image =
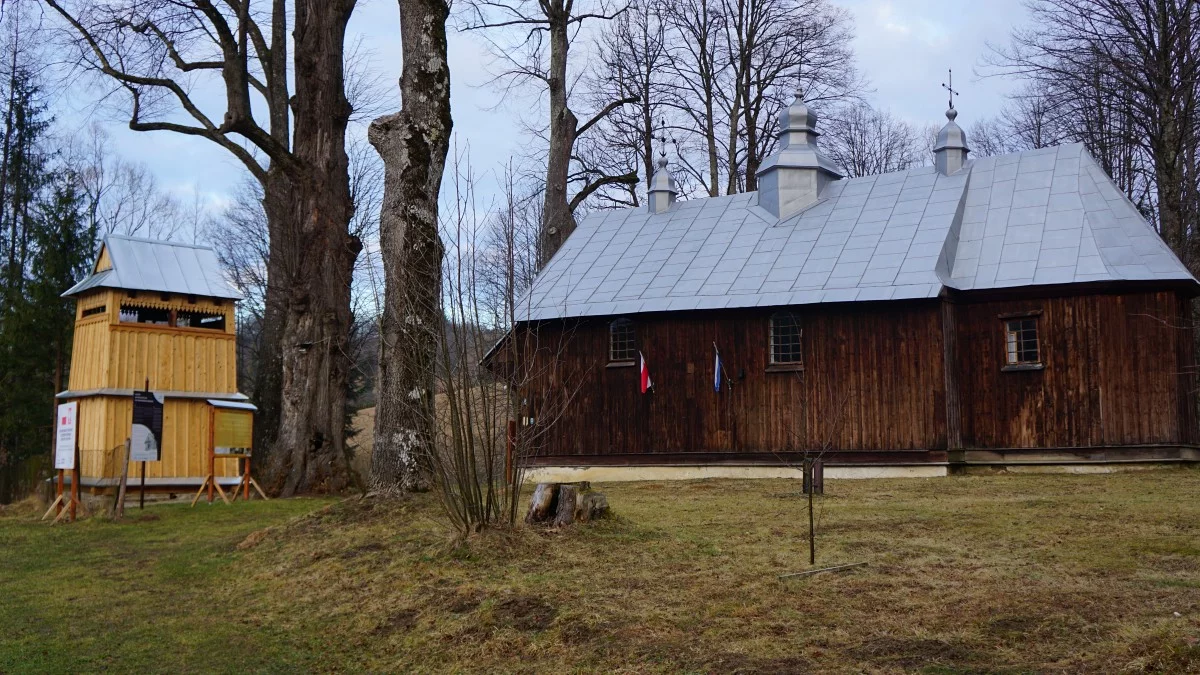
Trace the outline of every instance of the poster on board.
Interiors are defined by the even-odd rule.
[[[163,430],[163,403],[157,394],[147,391],[133,391],[133,402],[132,427],[130,437],[130,461],[160,461]]]
[[[75,468],[75,457],[78,405],[77,401],[58,405],[57,411],[54,465],[55,470],[70,470]]]
[[[245,410],[216,408],[214,412],[214,453],[218,455],[231,455],[240,456],[250,454],[253,443],[253,412]]]

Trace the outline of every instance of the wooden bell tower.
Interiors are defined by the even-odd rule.
[[[109,490],[120,480],[125,442],[131,431],[132,393],[147,386],[164,401],[161,461],[146,463],[147,487],[162,491],[198,486],[208,473],[209,399],[245,402],[248,398],[237,392],[235,304],[242,296],[225,282],[212,248],[109,234],[104,241],[91,275],[62,295],[76,300],[77,311],[68,390],[57,394],[58,402],[79,401],[80,486],[94,492]],[[239,476],[237,460],[221,460],[215,468],[221,483],[236,484]]]

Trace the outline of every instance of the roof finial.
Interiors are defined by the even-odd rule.
[[[667,149],[667,144],[671,139],[667,137],[665,118],[661,118],[660,123],[660,135],[652,137],[661,143],[660,147],[659,156],[656,162],[657,168],[650,180],[648,192],[648,205],[651,213],[661,213],[669,209],[676,199],[678,188],[668,168]]]
[[[804,94],[803,83],[803,57],[801,56],[797,66],[797,82],[795,92],[795,98],[799,101],[803,101]]]
[[[952,82],[952,69],[948,69],[948,83],[942,83],[941,86],[949,92],[949,102],[948,106],[950,111],[954,110],[954,103],[953,99],[955,94],[959,94],[960,93],[953,89]],[[953,117],[949,118],[953,120]]]
[[[660,142],[660,148],[659,157],[656,164],[659,169],[664,169],[668,166],[667,151],[667,145],[670,140],[666,134],[666,127],[665,118],[660,118],[660,135],[654,139]]]

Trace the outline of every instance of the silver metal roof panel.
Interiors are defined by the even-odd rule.
[[[94,273],[65,292],[62,297],[74,297],[87,290],[100,287],[139,291],[171,293],[240,300],[243,296],[226,282],[214,252],[211,248],[178,243],[137,238],[120,235],[107,235],[102,246],[107,252],[112,265],[111,269]]]
[[[1142,279],[1196,281],[1082,147],[1077,144],[974,160],[949,177],[927,167],[834,182],[805,210],[780,221],[758,206],[754,193],[680,202],[662,215],[635,209],[596,212],[587,216],[536,280],[521,318],[548,318],[623,313],[936,297],[945,287],[964,290],[1043,284]]]

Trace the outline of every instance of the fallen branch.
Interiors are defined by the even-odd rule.
[[[806,576],[826,572],[840,571],[867,565],[867,562],[860,562],[840,565],[818,569],[779,575],[780,579]]]

